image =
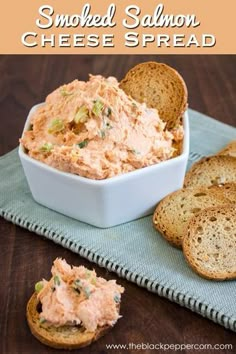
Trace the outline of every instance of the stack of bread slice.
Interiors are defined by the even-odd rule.
[[[184,188],[173,193],[164,198],[157,206],[153,218],[154,226],[168,242],[177,247],[182,248],[185,258],[194,271],[203,277],[216,280],[236,279],[236,141],[233,141],[215,155],[204,158],[194,164],[187,173],[184,182]]]
[[[214,188],[201,187],[189,188],[184,188],[176,191],[170,194],[159,203],[156,209],[153,217],[153,221],[156,229],[159,230],[166,240],[174,246],[182,248],[183,239],[187,232],[187,230],[190,219],[203,210],[209,207],[216,207],[219,205],[226,205],[230,204],[229,199],[224,195],[223,191],[224,187],[214,186]]]
[[[236,278],[236,141],[232,141],[215,155],[204,158],[193,165],[186,175],[184,183],[184,188],[173,193],[164,198],[157,206],[153,218],[154,226],[171,245],[182,248],[188,264],[200,275],[209,279],[220,280]],[[172,129],[180,124],[183,114],[187,107],[188,94],[185,82],[178,72],[165,64],[153,62],[147,62],[138,65],[131,69],[120,83],[120,87],[137,101],[146,103],[148,107],[156,108],[160,116],[166,123],[167,129]]]

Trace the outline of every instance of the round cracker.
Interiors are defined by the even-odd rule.
[[[175,70],[166,64],[154,62],[146,62],[137,65],[128,71],[124,79],[121,81],[120,86],[126,93],[139,102],[145,102],[149,108],[153,108],[157,109],[161,119],[167,123],[167,128],[170,129],[180,124],[183,114],[187,107],[188,94],[186,85],[180,74]]]
[[[106,333],[112,327],[107,325],[106,326],[100,327],[94,332],[90,332],[86,331],[84,327],[80,326],[63,326],[57,327],[48,325],[40,322],[39,313],[37,309],[39,304],[36,293],[34,293],[29,300],[27,306],[26,315],[28,324],[32,334],[42,343],[50,347],[58,349],[65,349],[69,350],[74,349],[78,349],[89,345],[93,342],[97,340]]]

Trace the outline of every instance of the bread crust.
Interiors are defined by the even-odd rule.
[[[207,208],[194,216],[191,220],[188,226],[188,231],[183,240],[183,251],[186,261],[195,272],[206,279],[221,281],[225,280],[236,279],[236,237],[234,228],[236,221],[236,212],[235,205],[231,204],[220,207]],[[205,249],[204,246],[207,242],[209,249]],[[217,227],[222,226],[219,234]],[[221,249],[223,244],[226,249]],[[229,268],[233,263],[233,269]],[[224,228],[222,224],[221,223],[225,222]],[[214,226],[218,221],[218,226]],[[226,258],[226,262],[221,260]],[[230,242],[231,248],[228,247]],[[233,231],[229,231],[231,227]],[[214,257],[219,257],[215,259]]]
[[[205,186],[207,187],[215,184],[230,183],[236,183],[236,160],[233,156],[216,155],[203,158],[194,164],[192,166],[186,174],[184,182],[184,187],[188,188],[189,187]]]
[[[187,107],[188,93],[186,85],[180,74],[174,69],[164,63],[150,62],[141,63],[129,70],[125,77],[120,83],[120,87],[129,95],[139,102],[146,102],[147,106],[151,108],[156,108],[158,111],[161,119],[167,123],[167,129],[171,129],[180,123],[183,115]]]
[[[29,300],[27,304],[27,308],[26,313],[27,321],[32,334],[42,343],[50,347],[58,349],[68,349],[66,350],[78,349],[89,345],[93,342],[97,340],[104,335],[110,330],[111,326],[104,326],[99,328],[94,332],[87,332],[83,327],[75,326],[63,326],[61,327],[49,326],[39,323],[39,313],[37,310],[37,306],[39,305],[39,301],[37,298],[37,293],[34,293]]]
[[[182,248],[182,242],[187,229],[188,223],[193,216],[198,212],[208,207],[220,205],[225,205],[230,203],[230,200],[224,196],[223,190],[216,187],[214,189],[208,188],[201,188],[181,189],[173,192],[163,199],[157,206],[153,216],[153,222],[154,226],[169,243],[175,247]],[[217,189],[218,193],[215,193]]]
[[[229,142],[224,148],[217,152],[217,155],[225,155],[232,156],[236,158],[236,140]]]

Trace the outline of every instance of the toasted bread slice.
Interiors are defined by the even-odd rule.
[[[236,235],[235,231],[236,219],[236,210],[234,205],[230,205],[228,206],[211,208],[203,210],[192,218],[188,227],[188,232],[185,236],[183,242],[183,251],[187,261],[194,271],[195,271],[204,278],[217,280],[236,279]]]
[[[185,177],[184,186],[185,187],[209,186],[214,185],[228,183],[232,183],[230,182],[236,183],[236,159],[231,156],[220,156],[212,156],[204,158],[194,164],[187,173]]]
[[[228,144],[222,149],[216,154],[218,155],[227,155],[232,156],[236,158],[236,140],[232,141]]]
[[[187,231],[187,227],[188,223],[193,216],[200,211],[208,207],[226,204],[229,204],[229,200],[220,193],[216,194],[214,190],[203,188],[196,188],[194,189],[181,189],[172,193],[163,199],[158,205],[154,213],[153,218],[154,227],[159,231],[168,242],[177,247],[182,247],[182,241],[184,236]]]
[[[126,93],[139,102],[145,102],[149,108],[157,108],[160,118],[167,123],[167,128],[170,129],[174,127],[180,123],[183,114],[187,107],[187,103],[188,95],[186,86],[184,80],[177,71],[165,64],[154,62],[146,62],[140,64],[129,70],[124,79],[121,81],[120,86]]]
[[[213,190],[216,195],[226,197],[231,202],[236,203],[236,183],[228,183],[224,184],[216,186],[215,185],[210,187],[209,188]]]
[[[90,332],[86,331],[84,327],[78,326],[60,326],[62,327],[49,326],[45,323],[40,323],[39,316],[40,311],[38,311],[40,304],[37,298],[37,294],[35,292],[28,302],[27,307],[26,315],[28,324],[30,328],[31,332],[40,342],[53,348],[60,349],[68,349],[66,350],[76,349],[87,346],[98,339],[106,333],[111,327],[106,325],[106,326],[98,328],[95,332]]]

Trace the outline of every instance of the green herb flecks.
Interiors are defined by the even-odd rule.
[[[80,289],[76,287],[73,287],[73,288],[77,295],[80,295],[81,293]]]
[[[78,279],[76,279],[73,283],[72,287],[73,287],[74,290],[77,294],[78,295],[82,294],[81,293],[82,284],[80,280]]]
[[[51,123],[48,130],[48,133],[53,134],[61,132],[64,128],[64,124],[62,120],[60,119],[53,119]]]
[[[68,91],[64,88],[63,87],[60,91],[60,92],[63,97],[67,97],[73,95],[73,92],[70,92]]]
[[[85,140],[75,145],[79,146],[80,149],[81,147],[81,149],[87,146],[89,141],[90,140],[86,139]]]
[[[40,281],[36,283],[35,286],[35,290],[38,294],[43,288],[43,283],[44,282]]]
[[[86,270],[85,274],[87,279],[91,277],[91,271],[87,270]]]
[[[53,148],[53,144],[51,143],[45,143],[45,144],[41,146],[39,150],[41,151],[39,152],[46,153],[50,153]]]
[[[107,107],[106,112],[107,117],[111,117],[110,116],[112,112],[112,111],[110,107]]]
[[[106,133],[104,129],[101,129],[98,133],[101,138],[104,139],[106,137]]]
[[[96,285],[96,278],[92,278],[91,280],[91,284],[94,285]]]
[[[87,299],[89,298],[91,293],[89,288],[87,287],[84,288],[84,293]]]
[[[58,275],[55,275],[54,278],[54,282],[55,286],[60,286],[61,282],[60,283],[60,279]]]
[[[94,106],[93,104],[92,112],[95,116],[99,116],[102,112],[104,107],[104,105],[100,100],[96,100],[95,102],[94,100]]]
[[[106,125],[107,130],[108,129],[112,129],[114,127],[109,123],[111,122],[107,122]]]
[[[80,279],[76,279],[74,282],[74,285],[77,287],[81,287],[82,285],[81,280]]]
[[[142,154],[140,152],[135,149],[131,149],[127,151],[137,155]]]
[[[118,303],[120,302],[120,298],[121,298],[120,294],[115,294],[114,299],[115,302]]]
[[[78,290],[78,294],[82,293],[80,292],[82,291],[87,299],[89,298],[91,293],[89,287],[84,287],[83,284],[80,279],[76,279],[73,284],[73,288],[76,290]]]
[[[42,324],[46,322],[46,319],[42,317],[39,318],[39,323]]]
[[[77,124],[79,123],[83,123],[86,122],[89,116],[89,111],[87,107],[83,105],[83,106],[80,107],[77,112],[74,118],[74,122]]]

